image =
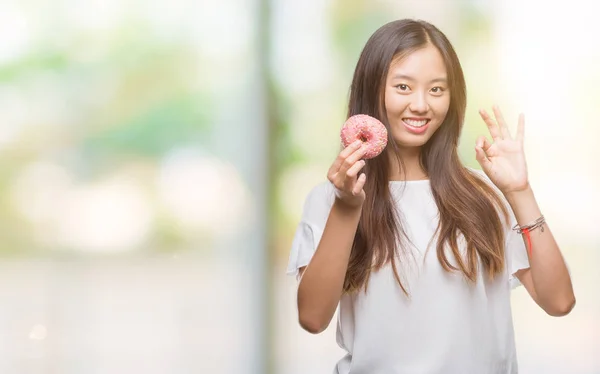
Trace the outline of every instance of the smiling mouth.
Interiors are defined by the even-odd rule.
[[[411,127],[416,128],[420,128],[428,124],[431,121],[428,119],[419,119],[419,120],[407,118],[403,118],[402,120],[403,122]]]

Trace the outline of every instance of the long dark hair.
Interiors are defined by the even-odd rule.
[[[357,231],[354,240],[344,284],[344,291],[351,292],[367,286],[371,271],[379,269],[387,263],[391,263],[395,278],[404,293],[409,294],[398,273],[397,261],[407,260],[405,256],[396,256],[396,249],[405,250],[408,239],[405,234],[390,193],[389,182],[390,159],[385,152],[394,152],[402,169],[402,163],[390,130],[385,108],[384,89],[389,68],[393,60],[432,44],[442,55],[448,75],[450,102],[446,117],[439,128],[422,148],[420,162],[430,181],[433,196],[439,211],[439,224],[436,231],[438,238],[436,250],[441,265],[447,271],[460,271],[473,283],[477,278],[479,259],[486,274],[491,278],[503,271],[505,265],[504,254],[504,231],[500,212],[506,221],[507,211],[500,197],[491,186],[466,168],[461,162],[458,155],[458,141],[462,129],[466,105],[466,85],[462,69],[455,51],[446,36],[434,26],[424,21],[404,19],[388,23],[376,31],[367,42],[359,58],[352,81],[347,115],[367,114],[380,120],[388,129],[388,148],[379,156],[368,160],[364,170],[367,175],[365,187],[366,197]],[[461,255],[458,242],[462,233],[466,243],[466,253]],[[456,267],[446,256],[446,247],[451,249],[456,262]]]

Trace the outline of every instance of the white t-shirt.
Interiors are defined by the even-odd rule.
[[[513,374],[518,372],[509,291],[520,284],[514,274],[517,270],[530,267],[522,238],[510,228],[516,223],[511,211],[511,223],[505,228],[506,248],[506,267],[504,273],[491,281],[479,270],[477,282],[470,285],[460,272],[447,273],[441,266],[437,258],[436,241],[432,241],[430,249],[426,250],[438,224],[438,212],[428,180],[401,182],[389,182],[392,195],[402,215],[406,233],[414,245],[410,250],[411,255],[402,257],[404,265],[398,270],[404,285],[408,287],[410,298],[406,297],[396,282],[390,264],[371,274],[367,291],[343,295],[339,303],[337,330],[337,344],[348,353],[335,366],[334,374]],[[334,198],[334,185],[326,182],[317,186],[309,193],[304,206],[303,215],[293,241],[287,273],[296,276],[299,268],[308,265],[322,235]],[[447,256],[454,264],[451,251]],[[478,172],[490,183],[485,174]]]

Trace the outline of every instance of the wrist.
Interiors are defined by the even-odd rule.
[[[521,225],[525,225],[537,219],[541,216],[541,212],[534,195],[533,191],[529,185],[525,189],[503,194],[504,195],[512,210],[518,223]]]
[[[525,201],[533,199],[534,197],[533,191],[528,182],[524,188],[515,191],[503,192],[503,193],[507,201],[511,206],[519,203]]]
[[[336,196],[336,197],[334,201],[334,207],[339,211],[344,214],[350,214],[348,215],[359,214],[362,210],[362,208],[364,200],[354,203],[350,203],[350,204],[342,199]]]

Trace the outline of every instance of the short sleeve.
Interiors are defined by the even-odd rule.
[[[292,242],[286,274],[290,275],[298,276],[298,270],[303,267],[308,265],[321,239],[334,199],[334,186],[329,182],[324,182],[313,188],[307,196],[304,204],[301,221],[298,225]]]
[[[521,283],[515,275],[519,270],[529,268],[530,266],[527,251],[522,236],[512,229],[517,223],[517,222],[511,207],[505,199],[501,192],[493,183],[482,170],[469,168],[470,171],[475,174],[490,185],[498,194],[507,209],[509,221],[504,231],[505,233],[505,261],[508,271],[508,279],[511,289],[513,289],[521,285]],[[506,224],[503,218],[502,221]]]

